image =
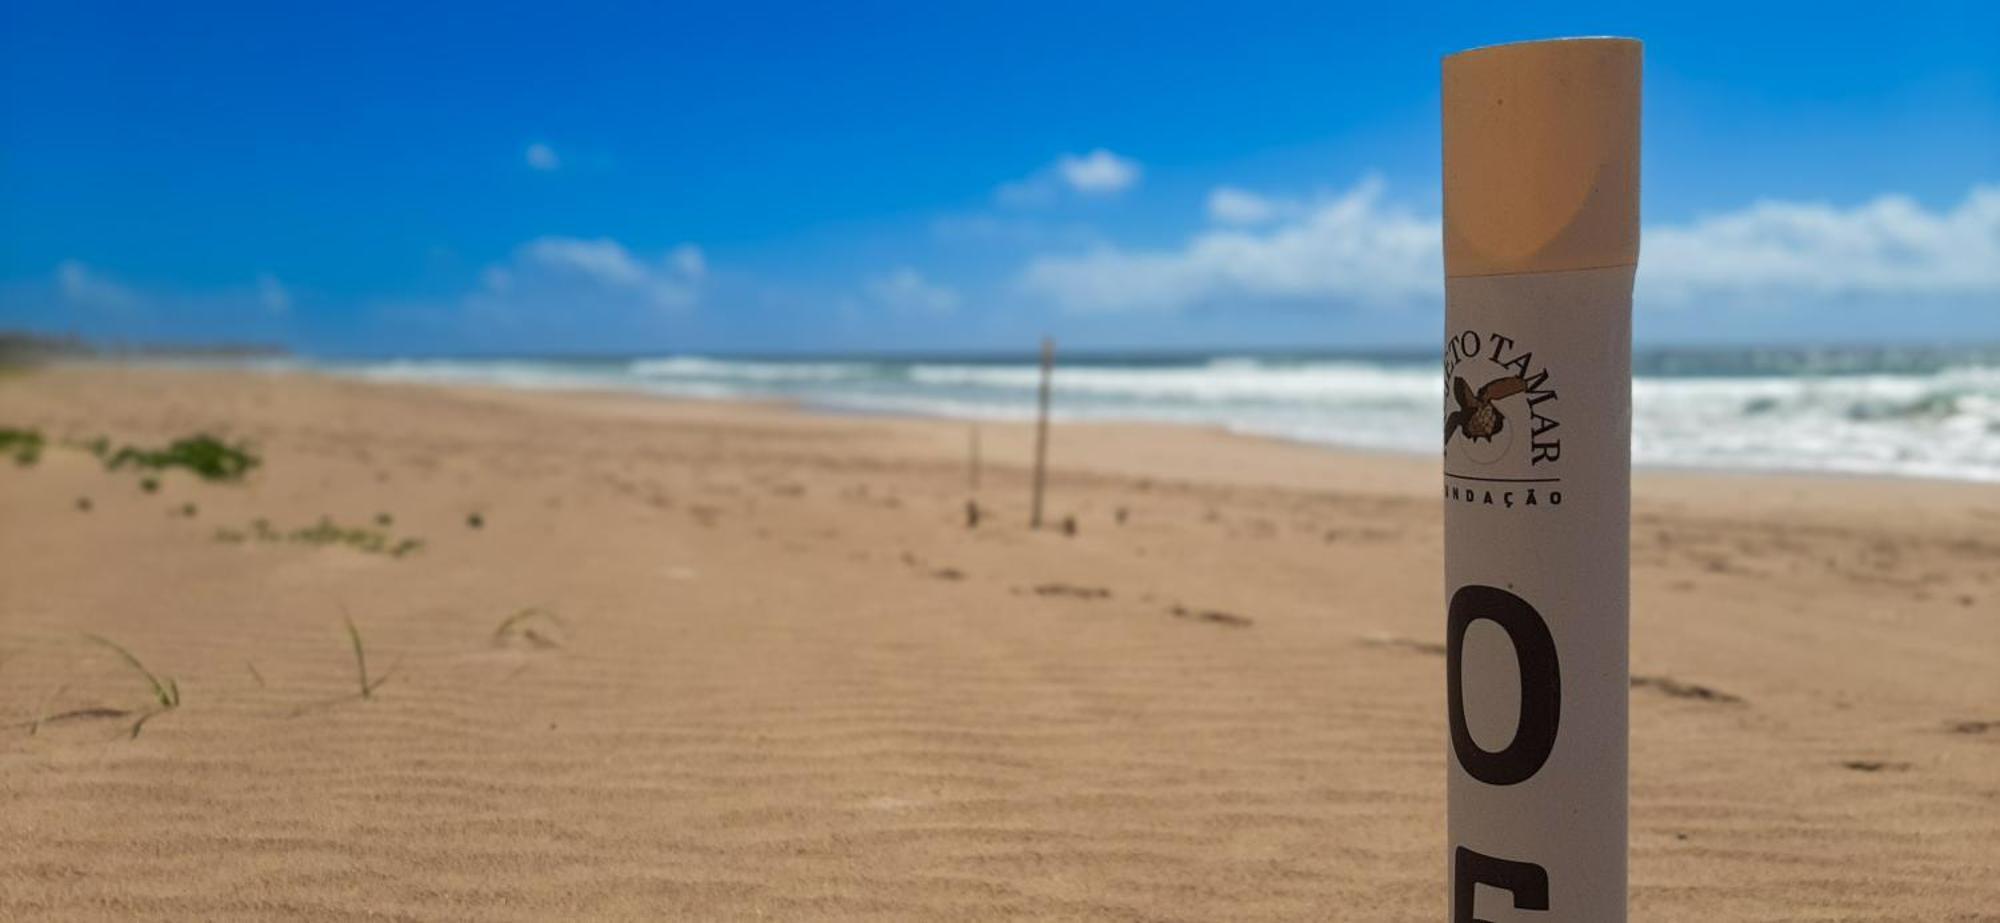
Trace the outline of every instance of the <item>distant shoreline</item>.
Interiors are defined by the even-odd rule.
[[[511,384],[489,380],[431,380],[387,378],[290,356],[257,361],[240,358],[161,358],[111,358],[98,356],[61,361],[76,366],[138,366],[210,372],[255,372],[259,374],[304,374],[354,382],[378,382],[501,394],[569,394],[651,402],[708,404],[754,408],[783,408],[789,413],[831,420],[911,420],[1014,427],[1031,419],[1027,404],[1010,414],[954,414],[926,408],[887,408],[883,406],[845,406],[803,394],[671,394],[627,386],[618,382],[567,382],[563,384]],[[1231,438],[1306,448],[1329,454],[1399,461],[1432,460],[1434,452],[1396,446],[1365,446],[1253,430],[1211,420],[1159,420],[1141,417],[1079,416],[1065,409],[1059,394],[1055,421],[1064,426],[1162,426],[1179,430],[1203,430]],[[1911,481],[1915,483],[1997,483],[2000,475],[1943,475],[1772,463],[1687,463],[1683,461],[1638,460],[1633,466],[1640,471],[1673,475],[1746,475],[1753,477],[1809,477],[1834,481]]]

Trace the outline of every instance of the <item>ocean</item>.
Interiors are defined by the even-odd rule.
[[[1634,463],[1650,467],[1841,473],[2000,483],[2000,345],[1949,348],[1711,349],[1642,350],[1634,356]],[[1247,434],[1362,449],[1430,454],[1438,452],[1443,388],[1439,359],[1433,352],[1349,352],[1061,355],[1053,381],[1056,420],[1124,420],[1218,427]],[[581,358],[409,358],[314,363],[327,371],[383,380],[475,384],[534,389],[598,389],[703,399],[778,399],[821,410],[1019,421],[1033,416],[1038,372],[1034,356],[756,357],[661,355]]]

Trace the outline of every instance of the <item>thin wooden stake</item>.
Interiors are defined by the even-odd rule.
[[[1039,529],[1042,524],[1048,425],[1052,372],[1054,357],[1054,340],[1046,337],[1042,340],[1038,420],[1037,424],[1031,519],[1031,529]]]
[[[969,431],[969,491],[976,495],[980,488],[982,459],[981,454],[981,435],[978,423],[973,423]]]

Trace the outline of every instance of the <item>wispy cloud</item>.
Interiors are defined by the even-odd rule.
[[[1143,167],[1139,162],[1103,148],[1098,148],[1084,154],[1065,154],[1049,165],[1024,178],[1003,184],[994,195],[1002,205],[1019,207],[1050,204],[1066,194],[1090,197],[1112,196],[1136,186],[1143,176]]]
[[[695,305],[708,272],[706,257],[698,247],[686,243],[651,259],[638,256],[616,240],[547,236],[517,246],[506,263],[487,266],[480,275],[480,286],[464,298],[465,306],[481,318],[519,324],[554,324],[586,317],[632,319],[687,310]]]
[[[55,272],[58,290],[65,300],[79,307],[123,311],[139,307],[146,301],[139,292],[116,281],[78,260],[70,259],[59,263]]]
[[[524,153],[524,159],[531,168],[541,171],[555,171],[561,167],[561,159],[553,149],[545,143],[535,142],[527,146]]]
[[[279,339],[287,332],[294,299],[290,290],[273,274],[263,272],[237,283],[200,288],[134,284],[78,259],[66,259],[57,264],[48,283],[18,292],[20,297],[50,305],[71,329],[86,331],[87,335],[165,341],[185,339],[191,331],[221,339]]]
[[[1140,249],[1106,246],[1079,253],[1041,256],[1029,262],[1017,280],[1024,290],[1074,312],[1175,311],[1213,302],[1306,301],[1340,304],[1436,303],[1441,296],[1440,219],[1387,203],[1381,182],[1370,178],[1332,199],[1309,205],[1223,187],[1212,192],[1206,207],[1211,223],[1176,248]],[[1849,208],[1813,203],[1764,202],[1686,223],[1650,226],[1645,229],[1637,298],[1642,305],[1670,306],[1698,302],[1789,304],[1834,298],[2000,297],[2000,186],[1979,185],[1954,206],[1933,211],[1905,197],[1889,195]]]
[[[1019,279],[1025,289],[1075,311],[1175,310],[1223,299],[1338,299],[1391,302],[1435,296],[1439,285],[1439,224],[1436,218],[1420,217],[1383,202],[1381,181],[1369,179],[1305,215],[1264,232],[1218,228],[1203,230],[1177,249],[1141,250],[1107,247],[1080,255],[1048,256],[1033,260]]]
[[[1846,209],[1822,203],[1759,202],[1739,211],[1707,216],[1685,225],[1647,228],[1643,238],[1639,288],[1649,302],[1672,305],[1716,298],[1759,302],[1858,297],[2000,297],[2000,185],[1976,185],[1954,206],[1935,212],[1902,195],[1885,195]]]
[[[962,301],[960,294],[950,287],[928,281],[923,275],[913,268],[903,267],[868,280],[865,288],[871,299],[893,310],[904,313],[928,315],[945,315],[955,312]]]
[[[1220,224],[1237,225],[1250,225],[1263,224],[1293,210],[1292,203],[1268,197],[1232,186],[1221,186],[1212,190],[1205,203],[1209,220]]]

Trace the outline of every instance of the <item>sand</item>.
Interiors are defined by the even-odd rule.
[[[1444,913],[1441,501],[1434,459],[1362,455],[1163,426],[1057,426],[1051,451],[1050,530],[1026,530],[1028,429],[986,425],[978,529],[968,529],[965,423],[809,415],[779,407],[373,384],[296,374],[75,366],[0,378],[0,424],[39,425],[54,438],[157,442],[205,428],[254,441],[266,463],[240,486],[167,473],[153,494],[81,451],[52,445],[38,465],[0,472],[0,919],[1442,920]],[[2000,909],[2000,489],[1960,483],[1642,472],[1636,483],[1633,585],[1632,908],[1638,920],[1996,920]],[[424,544],[403,557],[282,538],[319,520],[375,529]],[[182,705],[130,731],[152,698],[146,680],[83,632],[114,639],[180,688]],[[378,688],[363,701],[343,617],[358,626]]]

